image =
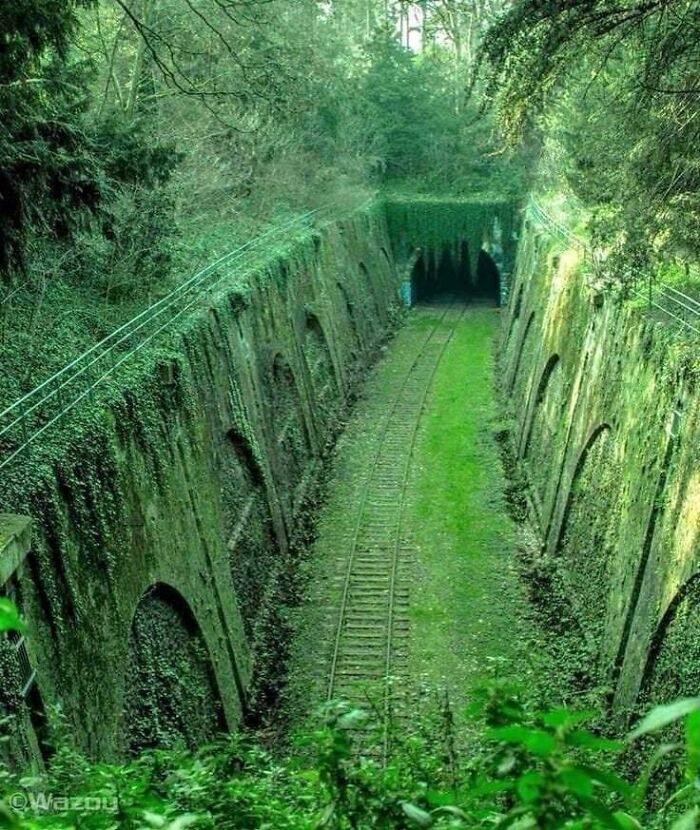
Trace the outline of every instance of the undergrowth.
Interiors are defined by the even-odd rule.
[[[479,723],[480,737],[470,752],[457,752],[451,713],[439,700],[415,713],[409,725],[391,732],[392,753],[383,765],[375,749],[381,745],[382,725],[370,706],[367,711],[332,702],[319,715],[316,727],[296,736],[296,744],[286,757],[276,757],[245,734],[230,735],[193,752],[183,749],[148,752],[125,764],[93,764],[64,744],[59,746],[46,773],[23,778],[3,769],[0,780],[5,799],[0,812],[0,825],[17,830],[40,828],[188,828],[338,828],[397,828],[598,828],[637,830],[644,826],[691,830],[696,827],[700,803],[697,775],[700,758],[700,698],[688,699],[654,709],[625,740],[613,740],[586,725],[597,713],[561,708],[532,711],[517,690],[502,681],[480,688],[468,713]],[[624,778],[616,772],[616,759],[637,742],[682,721],[686,736],[645,753],[647,760],[636,779]],[[649,785],[660,762],[670,761],[681,783],[655,811],[648,810]]]

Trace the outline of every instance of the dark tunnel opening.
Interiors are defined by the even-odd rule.
[[[473,272],[467,244],[462,242],[457,259],[448,248],[444,248],[439,259],[421,254],[414,266],[412,276],[412,293],[414,303],[426,303],[448,295],[462,300],[487,304],[500,305],[500,273],[492,257],[483,249],[479,250]]]

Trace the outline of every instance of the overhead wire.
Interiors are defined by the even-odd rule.
[[[201,299],[204,294],[217,286],[229,275],[225,272],[212,281],[204,282],[218,269],[241,259],[246,252],[275,233],[281,232],[310,219],[328,206],[324,206],[301,214],[288,221],[276,225],[197,272],[166,295],[127,321],[73,360],[60,370],[0,412],[0,420],[14,412],[52,384],[63,378],[61,383],[31,405],[0,430],[0,438],[29,418],[33,413],[58,396],[67,387],[140,331],[185,298],[190,290],[197,292],[194,297],[165,321],[161,326],[140,341],[137,345],[118,360],[94,382],[74,398],[45,424],[24,439],[22,443],[0,462],[0,470],[7,466],[39,437],[60,420],[127,361]],[[89,362],[81,366],[83,362],[94,355]],[[70,369],[81,367],[69,375]]]

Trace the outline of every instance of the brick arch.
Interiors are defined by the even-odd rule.
[[[248,431],[240,426],[233,426],[224,435],[217,455],[219,470],[222,515],[229,569],[246,637],[252,642],[255,626],[263,607],[262,600],[267,589],[269,576],[274,570],[279,551],[268,497],[266,468],[262,465]]]
[[[561,413],[564,396],[564,379],[560,357],[555,353],[550,356],[540,375],[539,381],[530,402],[520,441],[519,453],[528,468],[534,499],[540,522],[546,524],[553,495],[552,469],[558,469],[555,462],[560,457],[561,443]]]
[[[131,621],[124,689],[123,730],[123,745],[127,754],[133,755],[149,748],[172,746],[181,743],[193,748],[208,740],[226,727],[223,705],[210,654],[200,627],[191,608],[182,594],[169,583],[158,582],[151,585],[139,598]]]
[[[503,344],[503,351],[507,356],[513,336],[515,328],[521,316],[524,293],[524,285],[521,281],[517,291],[511,295],[514,299],[512,300],[513,304],[512,311],[509,312],[510,314]]]
[[[560,357],[557,353],[553,353],[549,358],[542,372],[536,389],[532,407],[532,411],[525,432],[525,439],[523,442],[523,455],[526,459],[530,452],[533,433],[536,428],[536,421],[538,413],[545,402],[549,391],[553,376],[557,373],[561,372],[561,364]]]
[[[272,429],[280,455],[281,467],[280,471],[287,479],[290,494],[301,478],[311,446],[311,442],[302,408],[300,391],[292,368],[282,352],[278,351],[272,357],[269,368],[271,395],[272,401],[269,411],[272,422]]]
[[[607,436],[611,434],[611,426],[606,421],[595,427],[590,434],[584,446],[579,455],[575,468],[568,494],[557,542],[557,550],[560,543],[568,522],[575,495],[576,486],[582,475],[589,456],[592,449],[601,436]]]
[[[305,314],[304,325],[303,346],[304,356],[317,398],[329,384],[334,383],[337,387],[337,380],[329,342],[319,318],[313,311],[307,310]]]
[[[678,590],[669,604],[654,632],[648,649],[641,680],[639,698],[642,704],[666,702],[675,697],[696,695],[700,686],[700,572],[695,572]],[[683,643],[683,661],[678,661],[675,646]],[[688,654],[689,646],[695,643],[693,653]]]
[[[354,303],[347,289],[341,282],[337,282],[336,286],[341,297],[350,334],[350,344],[352,352],[356,352],[361,342],[362,336],[356,308]]]
[[[593,641],[599,644],[608,604],[609,575],[616,543],[615,533],[619,516],[620,465],[614,459],[614,433],[608,423],[601,423],[592,430],[578,458],[567,495],[554,549],[574,600],[577,605],[582,625]]]
[[[264,482],[264,472],[259,459],[254,450],[249,437],[237,426],[232,426],[226,433],[226,445],[230,447],[241,470],[246,484],[251,488],[261,487]]]

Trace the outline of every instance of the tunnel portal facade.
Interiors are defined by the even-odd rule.
[[[435,299],[447,296],[452,296],[462,301],[483,303],[499,306],[501,301],[501,275],[498,267],[489,253],[482,248],[476,254],[471,256],[466,241],[453,248],[444,247],[438,257],[423,253],[419,254],[413,267],[411,279],[413,303],[428,303]]]

